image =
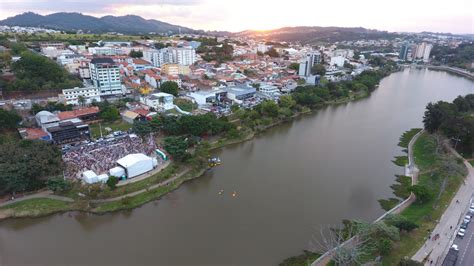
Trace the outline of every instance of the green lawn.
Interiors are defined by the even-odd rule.
[[[421,128],[414,128],[409,130],[405,132],[404,132],[400,138],[399,146],[404,148],[408,148],[408,145],[410,141],[418,132],[422,130]]]
[[[100,204],[92,210],[93,212],[100,213],[108,212],[127,209],[132,209],[142,205],[150,201],[157,199],[166,194],[174,190],[179,187],[185,181],[201,176],[205,170],[193,170],[165,186],[162,186],[157,188],[140,194],[133,197],[127,197],[121,200],[105,203]]]
[[[398,166],[403,167],[408,164],[408,156],[397,156],[396,155],[395,160],[391,161],[394,163]]]
[[[76,184],[73,189],[64,194],[64,196],[79,199],[78,193],[82,193],[87,195],[87,199],[101,199],[115,197],[134,192],[139,190],[144,189],[154,184],[164,181],[172,176],[179,170],[179,166],[174,163],[172,163],[163,169],[159,172],[145,179],[139,181],[115,188],[116,189],[112,190],[108,187],[100,187],[100,185],[95,185],[85,186],[80,184]]]
[[[383,265],[397,265],[401,258],[407,256],[411,257],[423,244],[428,234],[428,230],[433,230],[444,211],[449,204],[462,183],[464,176],[460,173],[450,176],[441,170],[443,161],[447,158],[440,159],[440,155],[436,154],[436,142],[435,138],[425,132],[419,138],[414,146],[414,150],[415,162],[418,166],[423,174],[418,177],[418,184],[423,185],[431,189],[433,196],[431,200],[423,204],[415,203],[403,211],[401,215],[418,224],[419,228],[409,233],[401,233],[399,242],[395,243],[394,248],[390,254],[383,259]],[[446,177],[446,184],[441,194],[441,187]]]
[[[71,210],[71,205],[70,203],[59,200],[43,198],[39,198],[37,199],[32,199],[19,202],[8,205],[0,208],[1,211],[6,211],[9,217],[33,217],[41,215],[45,215],[61,211]]]
[[[118,120],[120,121],[111,122],[107,122],[97,123],[89,125],[91,136],[94,139],[100,138],[100,125],[102,128],[102,132],[103,136],[105,136],[109,133],[104,129],[108,127],[112,129],[112,131],[116,131],[120,130],[122,131],[126,131],[131,128],[132,128],[132,125],[122,120]]]

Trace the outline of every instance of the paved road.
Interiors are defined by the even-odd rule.
[[[421,262],[425,261],[425,265],[429,265],[432,260],[434,265],[441,265],[450,247],[456,238],[455,236],[464,215],[474,192],[474,170],[468,161],[463,161],[469,172],[464,183],[460,188],[431,234],[432,238],[427,240],[420,250],[411,258]],[[438,240],[432,240],[437,233],[440,236]],[[473,259],[471,255],[469,259]],[[473,264],[465,264],[472,266]]]
[[[471,222],[466,231],[465,237],[463,239],[459,238],[455,239],[454,243],[457,244],[460,250],[458,254],[458,258],[457,263],[456,265],[465,266],[470,266],[474,265],[474,223]]]

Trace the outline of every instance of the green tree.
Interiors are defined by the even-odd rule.
[[[392,225],[396,227],[401,231],[404,231],[409,232],[419,227],[417,224],[409,220],[403,216],[396,214],[391,214],[393,215],[389,215],[386,219],[387,224]]]
[[[311,68],[311,72],[313,75],[317,75],[324,76],[326,72],[326,70],[324,66],[325,65],[320,64],[316,64]]]
[[[100,110],[99,115],[100,118],[106,121],[110,122],[118,120],[120,117],[120,113],[118,109],[114,106],[113,105],[109,105],[104,108],[105,109]]]
[[[299,63],[291,63],[288,68],[291,69],[292,69],[298,72],[299,70]]]
[[[167,82],[163,82],[160,86],[160,90],[163,92],[171,94],[175,96],[178,96],[179,88],[178,84],[176,82],[172,81],[165,81]]]
[[[80,95],[78,98],[78,103],[82,106],[84,106],[86,102],[86,98],[84,96]]]
[[[416,197],[416,202],[420,203],[424,203],[428,201],[432,198],[432,194],[431,192],[426,186],[422,185],[414,185],[410,187],[410,191],[414,193]]]
[[[272,117],[276,117],[278,116],[279,108],[277,104],[273,101],[268,100],[266,101],[265,101],[260,104],[262,111],[261,113],[268,116]]]
[[[39,141],[21,140],[23,141],[8,142],[0,144],[0,160],[1,164],[0,171],[0,194],[14,192],[35,190],[44,186],[48,177],[61,175],[63,165],[61,156],[61,152],[58,147],[43,141]]]
[[[54,177],[52,178],[48,178],[47,182],[46,183],[47,188],[55,192],[58,191],[66,191],[70,189],[71,189],[72,185],[70,180],[58,177]]]
[[[129,56],[135,58],[139,58],[143,57],[143,52],[141,51],[136,51],[132,49],[129,54]]]
[[[166,151],[171,155],[173,159],[180,161],[186,158],[188,146],[188,142],[187,138],[181,137],[166,137],[164,140],[164,145],[163,145]]]
[[[295,107],[296,106],[296,102],[291,95],[284,95],[280,97],[279,101],[279,105],[284,108],[287,108],[291,109]]]
[[[119,181],[119,178],[115,176],[110,176],[106,182],[107,186],[112,190],[114,190],[116,187]]]
[[[134,132],[139,135],[143,136],[148,134],[152,132],[153,130],[153,129],[150,122],[147,120],[142,121],[140,120],[135,120],[133,124],[133,132]]]
[[[273,48],[269,49],[266,53],[265,51],[265,54],[271,56],[269,57],[277,58],[275,57],[280,57],[279,53],[272,47]]]
[[[0,130],[3,129],[13,129],[17,127],[19,122],[22,120],[21,116],[20,116],[14,111],[7,111],[3,109],[0,109]]]

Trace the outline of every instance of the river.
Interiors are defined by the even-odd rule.
[[[189,182],[160,200],[152,202],[134,210],[103,215],[68,213],[33,219],[6,220],[0,224],[0,265],[51,264],[202,265],[274,265],[289,256],[298,254],[307,247],[312,234],[318,238],[320,228],[334,225],[347,218],[371,221],[383,213],[376,200],[393,196],[389,185],[394,184],[395,174],[403,174],[403,169],[394,165],[390,160],[403,153],[397,145],[399,137],[404,131],[414,127],[421,127],[424,108],[428,102],[441,100],[452,101],[456,96],[474,93],[474,83],[466,79],[443,72],[428,70],[405,69],[382,80],[378,89],[368,98],[337,106],[331,106],[269,130],[251,141],[226,147],[217,152],[223,161],[223,165],[208,172],[202,177]]]

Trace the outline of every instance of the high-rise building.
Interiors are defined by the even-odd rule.
[[[402,60],[406,60],[407,58],[408,51],[409,45],[409,44],[405,42],[406,43],[403,43],[400,49],[399,55],[399,59]]]
[[[302,76],[307,77],[311,75],[311,70],[314,65],[319,64],[320,64],[321,60],[321,54],[317,51],[310,51],[306,56],[300,64],[299,71],[299,76]]]
[[[110,95],[121,94],[124,92],[124,88],[121,83],[120,76],[120,71],[118,65],[115,64],[111,58],[95,58],[91,60],[89,65],[91,78],[94,86],[99,89],[100,95]]]
[[[165,64],[173,64],[186,65],[188,66],[194,64],[196,61],[196,56],[195,49],[191,47],[168,47],[158,50],[147,50],[143,52],[143,58],[148,61],[152,63],[155,67],[160,67]]]
[[[424,49],[423,56],[423,60],[424,62],[428,62],[429,60],[430,53],[433,46],[432,44],[426,44],[426,45]]]

